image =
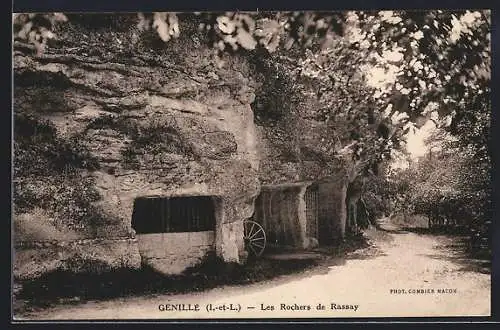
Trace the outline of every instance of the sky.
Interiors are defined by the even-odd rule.
[[[428,152],[428,148],[424,142],[425,140],[436,127],[432,121],[428,121],[424,126],[414,132],[410,131],[407,136],[407,151],[411,154],[412,158],[417,158],[423,156]]]

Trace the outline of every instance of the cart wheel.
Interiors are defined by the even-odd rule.
[[[252,255],[257,257],[261,256],[265,248],[266,242],[266,237],[265,232],[261,225],[254,221],[248,220],[244,222],[244,239],[245,247],[248,253]]]

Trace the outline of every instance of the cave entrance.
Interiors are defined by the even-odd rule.
[[[306,224],[306,236],[317,239],[319,246],[331,244],[332,216],[335,212],[334,199],[328,197],[328,187],[321,183],[313,183],[306,188],[304,195]]]
[[[211,231],[215,230],[215,204],[212,197],[208,196],[188,196],[184,197],[140,197],[135,200],[132,218],[132,228],[139,234],[165,233],[180,232],[190,232]]]
[[[202,261],[205,256],[215,250],[215,231],[217,220],[216,212],[221,209],[217,199],[213,196],[178,196],[174,197],[137,197],[134,202],[132,218],[132,227],[136,232],[142,263],[164,274],[180,274],[186,269],[195,265]]]
[[[305,202],[306,224],[306,235],[310,237],[319,238],[319,224],[318,220],[319,216],[319,212],[318,185],[312,185],[307,188],[304,197]]]
[[[270,250],[295,248],[302,246],[302,223],[301,214],[298,197],[304,184],[300,184],[289,183],[291,184],[271,185],[262,185],[260,195],[256,198],[254,212],[252,219],[261,225],[265,229],[267,240],[267,245],[266,249]]]

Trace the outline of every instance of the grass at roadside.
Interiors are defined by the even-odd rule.
[[[317,266],[320,260],[316,259],[287,259],[281,260],[262,258],[248,260],[246,264],[225,263],[213,254],[209,254],[197,265],[187,269],[180,275],[165,275],[148,266],[144,266],[140,269],[123,269],[98,273],[75,273],[64,270],[58,270],[45,274],[37,279],[16,284],[17,288],[14,299],[14,314],[19,314],[60,304],[76,304],[91,300],[105,300],[119,297],[138,296],[153,294],[175,294],[201,291],[225,285],[244,285],[272,279],[284,275],[297,273]],[[363,236],[350,237],[343,243],[338,245],[319,249],[325,258],[332,257],[340,257],[359,248],[367,247],[367,243]]]
[[[58,270],[45,274],[37,279],[16,284],[17,288],[14,299],[14,314],[22,313],[31,309],[44,308],[59,304],[75,304],[90,300],[104,300],[118,297],[146,295],[151,294],[174,294],[200,291],[223,285],[243,285],[270,279],[282,275],[294,273],[316,265],[315,260],[271,260],[265,259],[251,260],[243,265],[224,263],[212,255],[208,255],[203,262],[179,275],[165,275],[146,265],[139,269],[123,269],[101,273],[81,273],[77,274],[67,271]]]

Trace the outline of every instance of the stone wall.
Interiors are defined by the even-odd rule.
[[[194,266],[200,262],[209,252],[214,251],[215,245],[215,235],[214,231],[205,231],[201,232],[187,232],[171,233],[149,234],[141,234],[137,235],[138,243],[143,265],[147,265],[165,274],[176,274],[180,273],[189,267]]]

